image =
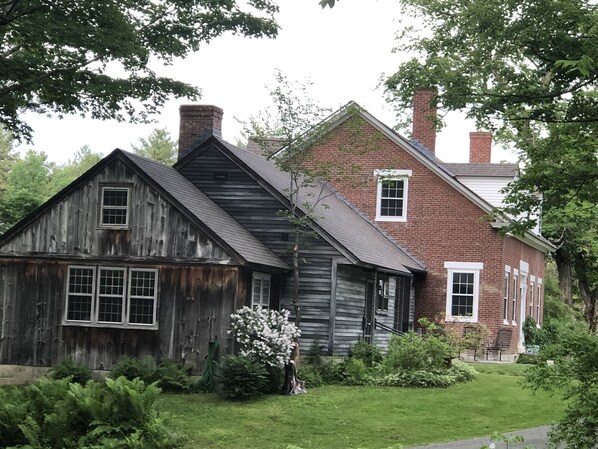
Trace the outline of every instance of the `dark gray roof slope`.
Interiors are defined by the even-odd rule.
[[[384,234],[377,227],[340,198],[336,192],[324,185],[320,184],[311,187],[301,188],[298,204],[311,203],[321,194],[323,199],[318,205],[314,214],[316,223],[320,228],[356,258],[360,262],[396,272],[424,271],[423,265],[414,259]],[[219,138],[220,143],[251,170],[281,194],[286,196],[290,183],[290,175],[280,169],[271,161],[260,156],[239,148]]]
[[[269,156],[275,153],[283,147],[286,139],[274,137],[270,137],[268,138],[261,138],[259,142],[254,138],[250,138],[245,149],[250,152],[258,155],[265,156]]]
[[[480,164],[458,163],[440,163],[457,177],[504,177],[513,178],[516,176],[518,169],[518,165],[510,163],[492,163]]]
[[[171,167],[122,151],[122,155],[129,160],[191,213],[197,219],[216,234],[244,259],[250,263],[285,269],[289,269],[288,265],[283,261],[242,226],[176,170]]]

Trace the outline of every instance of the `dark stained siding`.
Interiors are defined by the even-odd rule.
[[[68,262],[43,260],[0,259],[0,364],[51,366],[69,354],[94,369],[110,369],[125,355],[137,357],[151,355],[157,358],[167,357],[192,363],[196,373],[201,372],[210,339],[218,338],[222,354],[232,351],[228,334],[229,315],[246,301],[249,292],[245,274],[240,277],[240,268],[215,265],[192,266],[176,265],[151,265],[159,270],[158,315],[159,330],[142,330],[62,325],[65,297],[65,284]]]
[[[377,321],[387,326],[392,328],[394,327],[395,305],[395,298],[397,281],[396,277],[391,276],[388,278],[389,286],[389,292],[388,311],[381,311],[376,313],[375,317]],[[376,327],[373,342],[375,345],[386,350],[391,335],[390,333],[379,328]]]
[[[362,325],[362,319],[364,315],[366,283],[366,273],[362,270],[354,267],[343,265],[339,265],[337,275],[336,313],[334,351],[334,355],[348,355],[350,348],[363,336]]]
[[[283,204],[216,148],[211,147],[199,155],[179,171],[257,238],[288,264],[292,264],[290,248],[293,228],[287,219],[280,214]],[[335,248],[319,237],[312,237],[307,239],[304,246],[300,271],[300,303],[302,307],[302,349],[307,350],[313,338],[317,338],[324,342],[328,340],[328,327],[330,304],[332,259],[341,256]],[[293,311],[291,300],[292,278],[289,274],[282,284],[280,307]]]
[[[33,253],[44,253],[65,256],[82,256],[146,258],[195,259],[199,261],[230,261],[231,257],[194,225],[170,203],[142,180],[121,162],[117,160],[47,211],[33,223],[1,247],[0,253],[21,255]],[[98,227],[101,185],[131,185],[130,230],[107,230]]]

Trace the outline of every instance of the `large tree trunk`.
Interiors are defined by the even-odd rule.
[[[591,332],[596,332],[598,325],[598,320],[596,307],[598,302],[598,285],[593,285],[588,277],[588,272],[591,268],[587,264],[585,259],[582,254],[577,254],[575,258],[575,269],[579,286],[580,294],[584,303],[584,315]]]
[[[573,304],[572,285],[572,268],[573,262],[571,259],[570,254],[562,247],[557,249],[555,256],[555,259],[557,266],[559,285],[562,300],[570,306]]]

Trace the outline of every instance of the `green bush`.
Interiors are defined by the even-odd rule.
[[[377,382],[377,384],[385,386],[410,387],[413,388],[444,388],[456,383],[456,377],[448,372],[448,370],[443,372],[418,369],[419,370],[410,370],[408,371],[402,370],[395,373],[386,375]]]
[[[265,367],[267,376],[266,385],[263,391],[264,394],[279,394],[281,393],[284,380],[284,370],[282,367],[266,365]],[[302,380],[301,376],[298,377]]]
[[[474,380],[478,373],[474,368],[467,364],[457,360],[454,360],[452,364],[448,371],[450,375],[454,376],[457,382],[466,382]]]
[[[390,373],[399,369],[404,370],[415,370],[424,369],[427,364],[427,354],[423,338],[411,331],[401,336],[392,336],[389,343],[387,356],[384,363]]]
[[[148,355],[140,359],[125,357],[118,363],[110,373],[109,377],[115,379],[119,377],[124,377],[130,380],[139,379],[148,384],[156,382],[158,387],[164,391],[180,393],[189,392],[191,387],[191,379],[188,372],[191,367],[169,359],[163,359],[157,364],[154,358]]]
[[[0,447],[48,449],[58,448],[69,449],[81,448],[86,449],[140,449],[144,448],[157,449],[175,448],[181,439],[170,430],[168,423],[156,412],[154,404],[160,390],[155,385],[145,385],[141,380],[129,381],[122,377],[115,380],[108,379],[105,384],[89,382],[84,386],[76,383],[70,383],[68,378],[59,380],[43,379],[36,383],[19,389],[0,389]]]
[[[232,355],[223,358],[220,368],[219,379],[220,387],[219,392],[224,398],[232,400],[247,400],[262,395],[267,389],[268,374],[264,365],[262,365],[244,356],[236,356]]]
[[[352,347],[350,352],[352,357],[360,360],[364,363],[366,367],[372,367],[381,363],[383,359],[383,356],[381,350],[373,344],[360,340]]]
[[[366,385],[372,383],[372,378],[369,374],[368,369],[365,364],[361,359],[350,357],[345,361],[344,368],[344,379],[343,383],[349,385]]]
[[[539,356],[536,354],[519,354],[519,355],[516,361],[517,364],[534,364],[534,365],[539,363]]]
[[[56,380],[61,379],[70,378],[72,382],[78,383],[83,385],[87,382],[92,379],[92,374],[91,369],[84,365],[76,362],[72,357],[66,357],[59,363],[52,367],[48,374],[49,377]]]
[[[525,320],[523,324],[523,330],[525,345],[529,346],[534,345],[539,345],[541,341],[541,330],[537,326],[537,324],[533,317],[529,316]]]
[[[321,367],[307,363],[305,363],[300,366],[298,373],[298,377],[305,382],[306,387],[311,388],[322,386],[324,383],[321,373]]]

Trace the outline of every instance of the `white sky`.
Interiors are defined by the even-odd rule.
[[[302,82],[308,78],[313,82],[311,96],[323,106],[335,109],[351,100],[355,101],[384,123],[393,126],[396,122],[393,111],[384,101],[382,89],[376,89],[383,73],[392,74],[401,60],[401,55],[392,53],[399,9],[396,0],[365,1],[361,0],[342,0],[332,9],[321,9],[317,0],[280,0],[281,11],[277,18],[281,29],[277,39],[252,39],[228,35],[218,38],[189,57],[161,70],[160,74],[170,76],[195,85],[201,89],[203,97],[200,103],[217,105],[224,110],[223,137],[233,143],[240,137],[241,127],[233,117],[243,120],[265,108],[270,103],[265,85],[273,80],[275,69],[279,69],[291,79]],[[89,145],[93,151],[107,154],[116,147],[127,150],[157,127],[166,127],[174,138],[178,138],[178,107],[186,101],[173,101],[167,104],[156,118],[157,122],[146,125],[136,125],[68,116],[62,119],[29,114],[25,118],[34,130],[34,148],[46,152],[50,160],[60,163],[67,162],[82,145]],[[446,162],[466,162],[468,158],[468,132],[474,130],[472,123],[466,123],[461,114],[448,115],[447,126],[438,136],[436,155]],[[492,161],[515,160],[515,156],[495,146]],[[32,145],[18,147],[22,151]]]

